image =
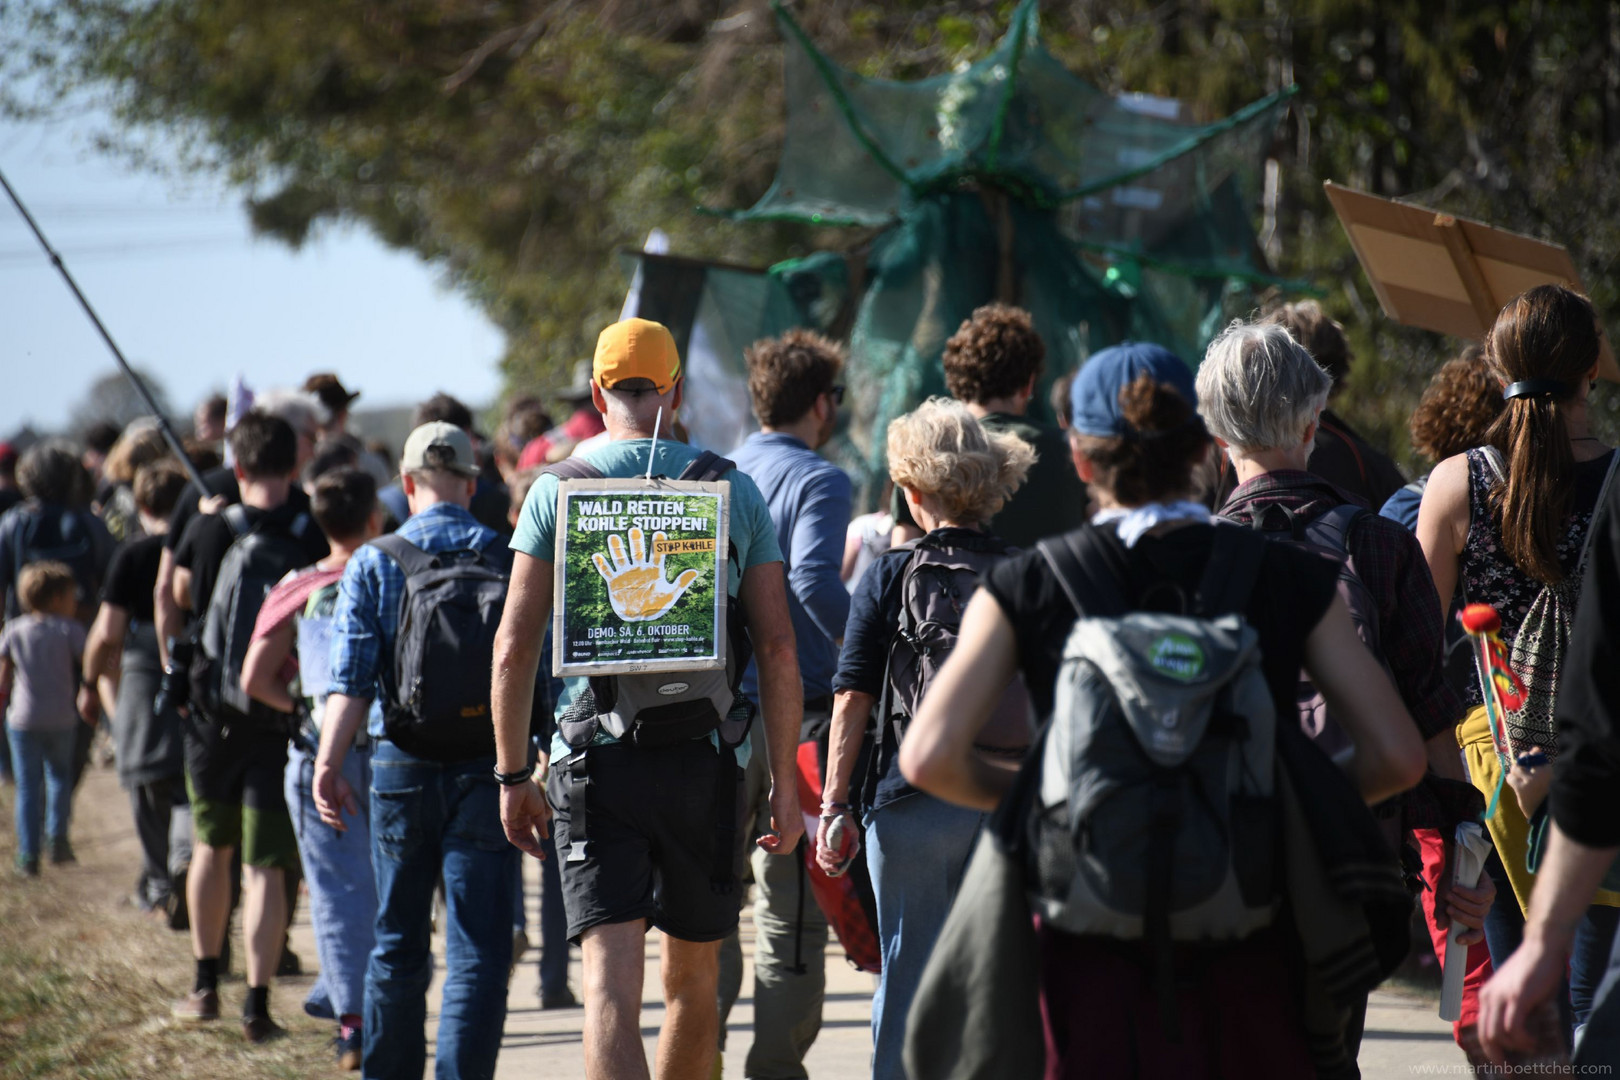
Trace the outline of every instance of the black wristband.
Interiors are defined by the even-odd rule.
[[[515,786],[526,782],[531,779],[534,773],[534,767],[530,766],[516,772],[504,773],[496,769],[493,775],[499,784],[506,787]]]

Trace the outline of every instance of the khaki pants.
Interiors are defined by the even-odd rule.
[[[761,722],[756,720],[751,734],[752,757],[746,772],[748,819],[740,823],[738,835],[748,843],[757,893],[755,903],[754,1040],[745,1061],[745,1075],[752,1080],[802,1080],[807,1077],[803,1059],[819,1033],[825,985],[825,953],[829,927],[802,871],[802,854],[771,856],[754,846],[751,837],[769,827],[769,774]],[[719,988],[722,1050],[726,1044],[725,1022],[740,992],[743,966],[739,937],[735,933],[722,944]]]

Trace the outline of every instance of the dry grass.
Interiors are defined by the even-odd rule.
[[[332,1026],[305,1017],[300,1007],[309,979],[276,980],[271,1010],[292,1036],[258,1048],[245,1043],[235,1018],[245,990],[239,976],[222,985],[222,1019],[217,1023],[184,1027],[170,1021],[169,1003],[189,988],[192,968],[188,940],[121,903],[139,864],[126,798],[109,771],[90,769],[76,799],[73,833],[80,864],[55,871],[47,864],[40,880],[26,881],[10,874],[15,846],[10,790],[0,792],[0,1078],[219,1080],[337,1076],[327,1046]]]

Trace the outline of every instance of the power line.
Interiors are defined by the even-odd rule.
[[[62,254],[78,259],[101,259],[139,256],[149,252],[196,250],[251,243],[250,238],[239,235],[155,239],[83,246],[64,249]],[[0,248],[0,266],[25,263],[38,258],[38,251],[28,248]]]

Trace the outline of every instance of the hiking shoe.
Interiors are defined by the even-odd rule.
[[[362,1063],[363,1037],[361,1029],[355,1028],[346,1036],[340,1030],[338,1035],[333,1038],[332,1044],[337,1066],[341,1071],[359,1071]]]
[[[253,1044],[262,1044],[283,1037],[287,1034],[286,1030],[278,1025],[267,1015],[243,1016],[242,1029],[245,1040]]]
[[[578,1007],[579,1003],[571,989],[566,986],[556,993],[541,993],[541,1010],[569,1009]]]
[[[50,860],[53,865],[73,864],[77,861],[72,847],[68,839],[64,836],[51,839],[50,844]]]
[[[292,977],[301,975],[303,971],[300,957],[289,946],[285,946],[275,973],[276,977]]]
[[[175,1019],[189,1023],[195,1023],[213,1021],[219,1019],[219,1000],[217,990],[198,990],[174,1003],[170,1011]]]

